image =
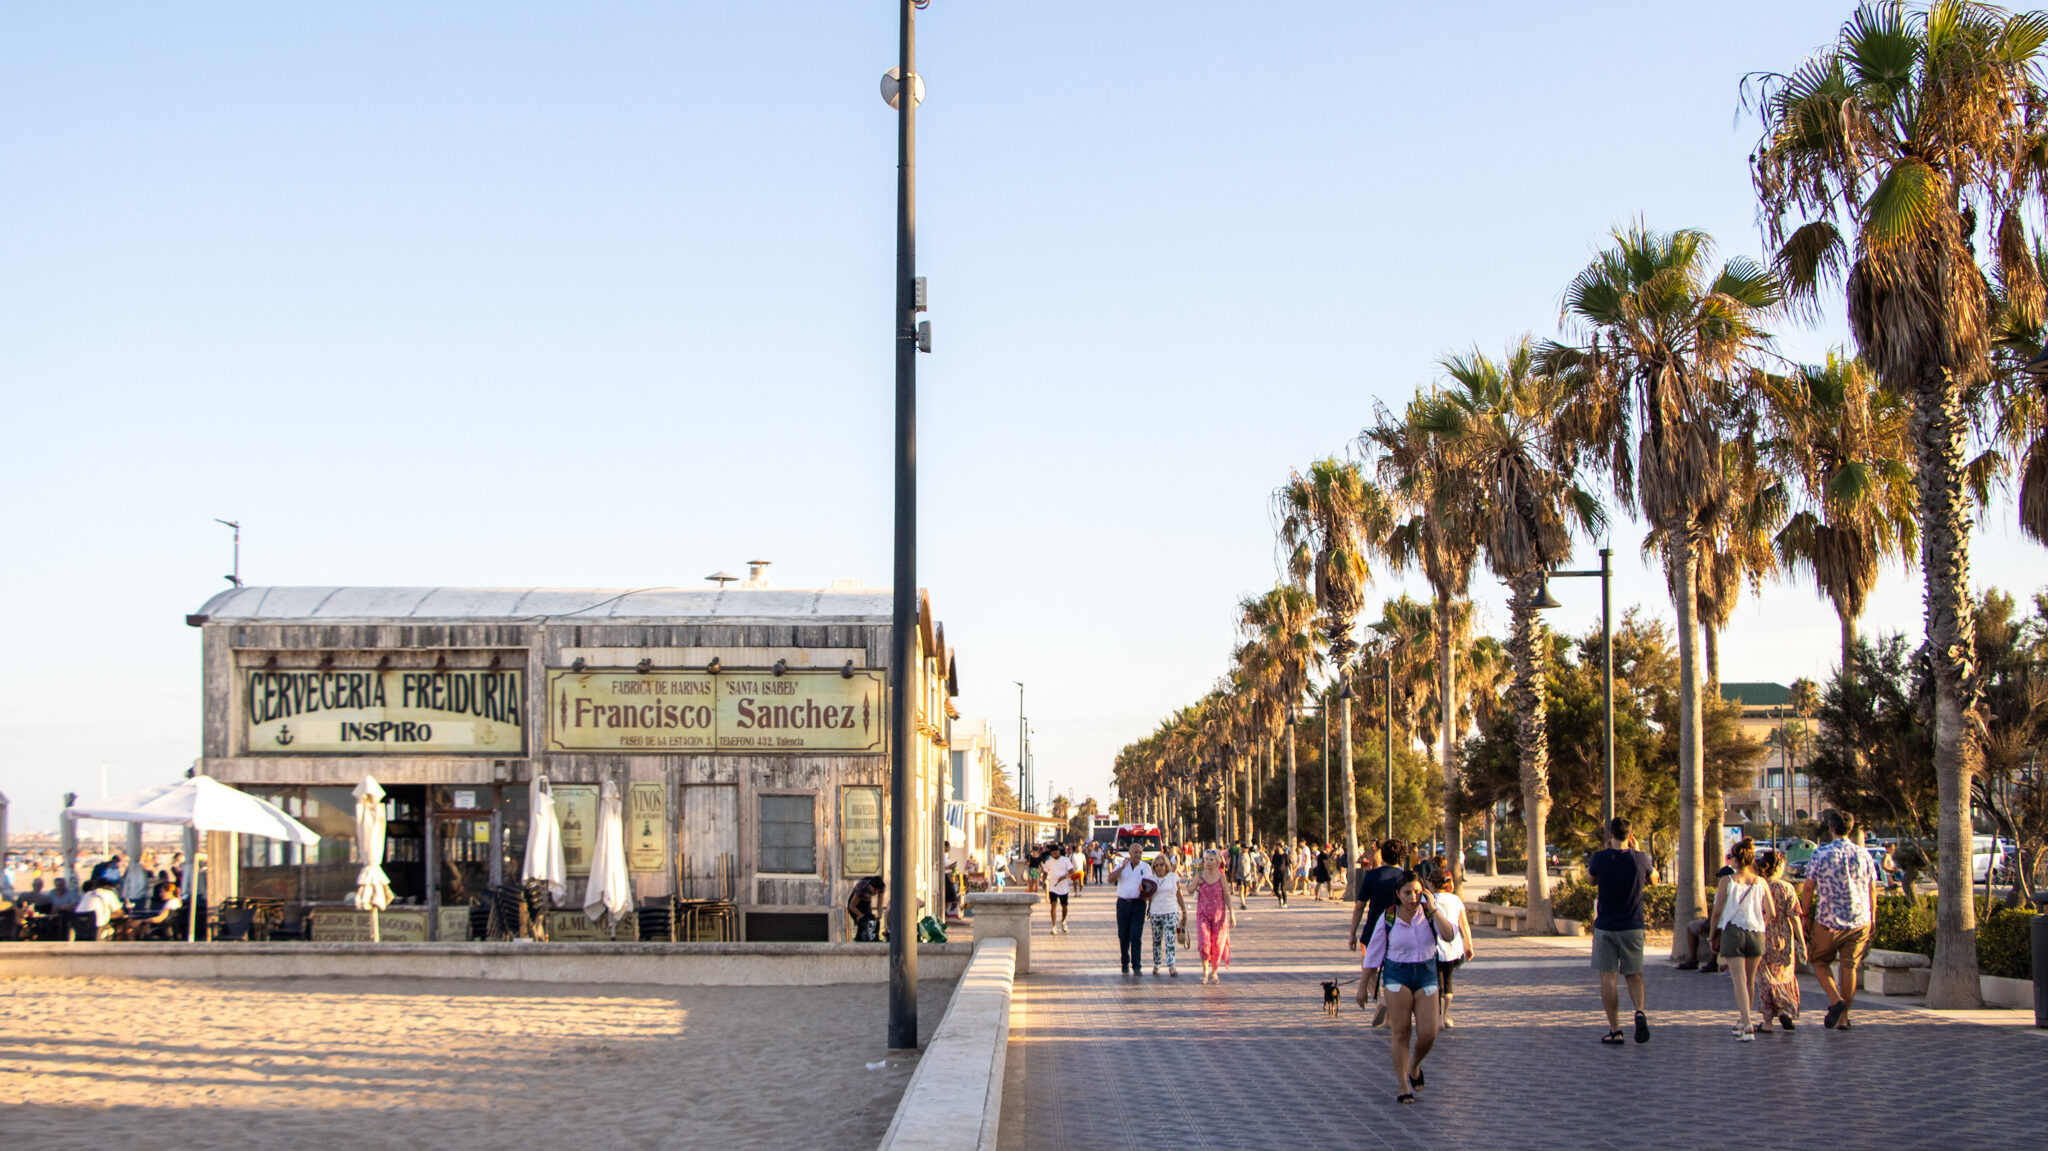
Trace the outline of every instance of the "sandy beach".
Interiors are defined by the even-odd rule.
[[[872,1148],[886,1129],[917,1056],[886,1049],[886,985],[769,988],[552,985],[444,980],[340,979],[209,982],[102,978],[0,980],[0,1105],[7,1147],[389,1147]],[[953,985],[935,981],[922,984],[920,1025],[926,1039],[939,1022]]]

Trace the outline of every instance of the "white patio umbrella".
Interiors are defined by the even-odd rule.
[[[591,921],[598,922],[609,916],[615,931],[617,918],[631,908],[633,901],[630,878],[625,859],[622,805],[616,783],[607,780],[602,785],[592,863],[584,901],[584,911]]]
[[[192,776],[167,785],[65,808],[63,830],[70,833],[76,819],[83,818],[136,823],[158,823],[184,826],[194,832],[235,832],[310,846],[317,844],[321,836],[270,803],[204,776]],[[193,911],[188,917],[188,940],[197,937],[196,843],[187,853],[186,897]]]
[[[371,776],[365,775],[352,793],[356,799],[355,832],[361,866],[357,877],[356,907],[372,911],[372,941],[380,941],[379,917],[382,910],[390,905],[392,898],[387,874],[382,868],[386,836],[385,791]]]
[[[543,776],[537,774],[530,785],[529,806],[529,831],[522,871],[522,880],[544,882],[552,900],[559,901],[565,898],[567,877],[565,853],[550,782]]]

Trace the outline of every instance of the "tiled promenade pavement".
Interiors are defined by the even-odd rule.
[[[1454,1019],[1425,1065],[1428,1081],[1415,1105],[1395,1104],[1387,1036],[1348,1000],[1335,1021],[1321,1011],[1319,980],[1356,975],[1356,959],[1344,946],[1348,907],[1297,899],[1284,911],[1267,895],[1253,897],[1233,938],[1234,964],[1219,985],[1201,985],[1198,959],[1183,950],[1180,978],[1125,978],[1116,971],[1113,888],[1093,886],[1075,900],[1072,934],[1048,938],[1041,909],[1033,942],[1034,975],[1020,981],[1014,1002],[1000,1142],[1005,1151],[1216,1149],[1769,1147],[1930,1148],[2048,1147],[2048,1033],[2014,1025],[2017,1013],[1996,1013],[2005,1026],[1950,1020],[1873,996],[1860,996],[1853,1031],[1823,1031],[1824,998],[1809,978],[1803,988],[1807,1019],[1796,1032],[1736,1043],[1728,977],[1681,972],[1654,956],[1646,972],[1653,1039],[1647,1046],[1602,1047],[1603,1022],[1586,939],[1528,939],[1481,929],[1474,962],[1458,973]]]

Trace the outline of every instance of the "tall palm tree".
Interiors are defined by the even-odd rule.
[[[1468,377],[1433,398],[1421,421],[1432,433],[1457,442],[1475,461],[1482,480],[1478,539],[1490,570],[1510,585],[1512,688],[1527,843],[1527,876],[1530,930],[1547,932],[1553,929],[1546,870],[1545,826],[1551,803],[1548,774],[1545,665],[1549,648],[1537,612],[1547,571],[1570,556],[1572,530],[1597,531],[1605,517],[1597,500],[1577,482],[1581,444],[1574,436],[1574,423],[1557,418],[1569,405],[1575,382],[1541,369],[1528,338],[1521,339],[1497,362],[1475,352]]]
[[[1312,672],[1321,668],[1322,657],[1315,628],[1316,607],[1313,594],[1298,584],[1282,583],[1260,596],[1244,598],[1239,604],[1239,626],[1249,643],[1264,652],[1267,672],[1261,685],[1281,710],[1283,727],[1306,691]],[[1290,729],[1287,763],[1286,843],[1297,843],[1296,778],[1296,757]]]
[[[1915,450],[1928,659],[1933,683],[1934,754],[1939,796],[1936,949],[1927,1002],[1942,1009],[1980,1005],[1970,864],[1969,784],[1978,755],[1975,714],[1980,704],[1968,568],[1971,515],[1965,448],[1974,405],[1991,379],[1992,287],[1973,246],[1980,218],[1988,225],[1985,245],[2005,289],[2038,299],[2042,290],[2024,213],[2043,188],[2039,116],[2046,95],[2039,80],[2048,15],[2011,13],[1967,0],[1939,0],[1922,10],[1889,1],[1860,6],[1831,43],[1789,73],[1761,75],[1749,89],[1763,132],[1752,166],[1763,219],[1788,282],[1816,309],[1822,288],[1846,286],[1849,325],[1863,359],[1913,406],[1909,432]]]
[[[1328,655],[1344,685],[1340,719],[1342,748],[1346,857],[1352,875],[1347,876],[1347,892],[1352,888],[1359,860],[1355,785],[1349,716],[1349,666],[1357,646],[1356,623],[1372,573],[1368,556],[1383,553],[1395,521],[1391,503],[1383,491],[1367,479],[1359,462],[1328,457],[1311,464],[1306,473],[1294,472],[1276,494],[1280,539],[1289,551],[1288,572],[1297,582],[1311,585],[1322,618]]]
[[[1704,914],[1704,751],[1697,609],[1702,544],[1730,496],[1722,452],[1727,416],[1738,409],[1730,395],[1752,371],[1750,361],[1766,339],[1759,320],[1781,301],[1774,277],[1740,256],[1716,269],[1710,237],[1690,228],[1660,234],[1638,224],[1615,232],[1612,243],[1565,290],[1564,319],[1584,340],[1578,346],[1549,345],[1544,359],[1554,370],[1574,373],[1584,385],[1563,415],[1582,441],[1602,445],[1600,461],[1623,505],[1640,512],[1660,536],[1677,622],[1680,668],[1678,721],[1680,792],[1676,914],[1681,922]]]
[[[1824,364],[1803,366],[1786,375],[1767,378],[1764,384],[1772,426],[1768,451],[1774,468],[1792,482],[1799,506],[1776,535],[1773,546],[1786,568],[1805,573],[1838,614],[1842,673],[1850,674],[1858,622],[1881,570],[1891,561],[1910,567],[1918,544],[1916,496],[1907,435],[1908,409],[1899,394],[1882,386],[1860,361],[1831,353]]]
[[[1395,530],[1389,556],[1396,569],[1419,566],[1434,596],[1436,701],[1445,725],[1439,753],[1446,794],[1444,829],[1447,859],[1463,861],[1462,830],[1454,801],[1459,775],[1456,717],[1455,605],[1469,603],[1470,585],[1478,554],[1477,500],[1482,480],[1470,456],[1456,442],[1431,433],[1422,422],[1429,408],[1419,394],[1398,417],[1383,407],[1377,411],[1374,424],[1363,431],[1359,442],[1374,459],[1379,480],[1411,515]],[[1449,356],[1440,363],[1454,382],[1467,378],[1475,366],[1469,356]]]

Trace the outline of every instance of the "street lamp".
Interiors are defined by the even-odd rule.
[[[1384,794],[1386,838],[1390,840],[1394,837],[1393,721],[1394,717],[1392,686],[1391,655],[1383,655],[1381,663],[1381,671],[1367,677],[1368,682],[1379,682],[1383,685],[1385,717],[1383,750],[1385,773],[1385,789]]]
[[[1598,553],[1602,560],[1598,570],[1551,571],[1546,574],[1535,605],[1540,610],[1563,606],[1550,594],[1548,580],[1554,578],[1599,578],[1601,582],[1602,614],[1603,713],[1605,776],[1604,819],[1600,835],[1604,839],[1615,813],[1614,707],[1611,593],[1611,548],[1601,548]]]
[[[929,349],[929,328],[916,320],[924,308],[922,285],[915,272],[915,110],[923,98],[923,84],[915,69],[915,11],[930,0],[900,0],[899,62],[882,84],[882,98],[896,112],[898,125],[897,236],[895,320],[895,411],[892,624],[889,667],[891,721],[889,746],[892,805],[889,879],[895,891],[888,902],[890,938],[889,1047],[910,1050],[917,1046],[916,861],[913,856],[914,754],[918,691],[916,532],[916,355]]]

